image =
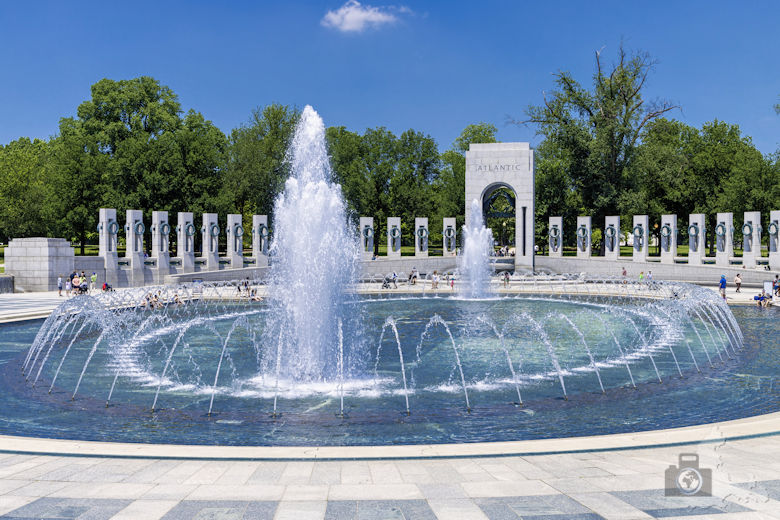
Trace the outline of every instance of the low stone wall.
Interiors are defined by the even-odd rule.
[[[456,257],[451,256],[447,257],[430,257],[424,258],[408,257],[404,257],[392,259],[380,258],[373,260],[361,261],[363,277],[374,277],[377,275],[385,275],[393,272],[409,274],[415,267],[422,277],[433,272],[433,271],[446,272],[455,270],[457,266],[457,261]]]
[[[726,275],[729,285],[733,285],[733,279],[737,273],[742,273],[743,284],[757,286],[766,281],[773,280],[780,271],[770,271],[763,269],[747,269],[736,266],[727,267],[710,265],[664,264],[657,262],[635,262],[629,257],[616,260],[608,260],[601,258],[550,257],[546,256],[536,256],[536,270],[547,271],[554,273],[582,273],[619,277],[625,266],[628,278],[637,279],[642,270],[645,274],[652,270],[654,280],[684,281],[703,284],[716,284],[720,279],[721,275]]]
[[[14,277],[15,289],[20,292],[37,291],[49,291],[57,289],[57,274],[67,275],[74,269],[74,251],[67,239],[35,237],[33,238],[12,239],[5,251],[5,273]]]
[[[251,280],[264,280],[267,276],[269,267],[248,267],[239,269],[227,269],[216,271],[202,271],[184,274],[174,274],[165,276],[164,280],[165,284],[175,284],[191,282],[195,280],[210,281],[218,281],[241,280],[248,278]]]
[[[0,294],[10,293],[14,293],[14,277],[9,275],[0,275]]]

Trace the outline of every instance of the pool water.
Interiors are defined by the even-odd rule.
[[[38,355],[37,366],[23,375],[22,367],[43,320],[1,325],[0,370],[4,400],[0,418],[0,434],[105,441],[217,445],[362,445],[500,441],[593,435],[678,427],[746,417],[779,410],[777,383],[780,327],[777,310],[748,307],[731,308],[744,337],[744,348],[734,350],[727,335],[710,328],[705,321],[677,322],[674,307],[656,303],[606,305],[597,301],[563,301],[541,296],[476,300],[445,298],[366,299],[353,302],[343,321],[343,342],[335,339],[317,353],[323,367],[320,377],[296,379],[294,353],[278,346],[267,332],[265,304],[221,306],[217,312],[169,312],[160,320],[150,310],[130,310],[108,333],[75,323]],[[119,339],[103,341],[101,332]]]

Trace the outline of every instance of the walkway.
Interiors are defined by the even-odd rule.
[[[478,458],[411,460],[281,461],[215,461],[163,459],[128,459],[0,454],[0,514],[0,518],[179,519],[199,518],[337,519],[556,519],[560,520],[665,518],[670,519],[780,519],[780,435],[753,439],[665,448],[569,454]],[[712,497],[664,497],[664,475],[668,467],[677,465],[679,453],[698,453],[701,468],[712,469]]]
[[[65,300],[65,297],[59,297],[56,291],[48,292],[10,293],[0,294],[0,322],[6,322],[37,318],[46,317],[61,303]]]

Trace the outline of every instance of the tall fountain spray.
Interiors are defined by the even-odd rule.
[[[278,261],[273,261],[270,284],[270,309],[268,341],[277,344],[275,365],[282,377],[300,381],[315,381],[337,377],[338,341],[338,322],[346,297],[345,292],[353,281],[358,257],[357,237],[350,233],[347,223],[345,204],[340,187],[333,181],[325,140],[325,129],[322,119],[308,104],[301,114],[287,157],[291,174],[275,203],[274,214],[275,224],[271,253]]]
[[[478,298],[487,296],[490,292],[489,286],[491,271],[489,260],[493,245],[493,238],[492,231],[484,226],[481,203],[475,198],[471,204],[471,220],[468,226],[464,226],[464,243],[462,255],[459,259],[459,271],[464,280],[460,285],[462,294],[469,298]]]

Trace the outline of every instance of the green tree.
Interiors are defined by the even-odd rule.
[[[395,216],[396,208],[392,207],[390,197],[390,186],[399,164],[398,151],[395,135],[384,127],[380,127],[372,129],[367,129],[362,136],[362,153],[367,174],[366,185],[366,196],[364,208],[365,214],[375,216],[375,238],[374,242],[375,252],[378,252],[379,243],[384,241],[386,230],[386,217]]]
[[[576,217],[584,213],[581,197],[570,174],[574,163],[577,159],[569,148],[565,146],[557,139],[545,139],[536,147],[535,154],[535,237],[536,243],[543,252],[549,244],[548,235],[548,216],[563,216],[564,229],[574,230],[576,225]],[[573,245],[575,241],[574,232],[564,233],[565,245]],[[594,221],[594,227],[598,224]]]
[[[47,142],[37,139],[32,141],[28,138],[20,138],[4,146],[0,146],[0,197],[4,203],[0,207],[0,236],[4,241],[17,237],[46,236],[49,232],[48,223],[52,221],[53,215],[50,208],[52,187],[49,181],[48,160],[49,150]]]
[[[80,253],[84,255],[88,236],[96,227],[99,209],[104,202],[107,189],[106,173],[110,167],[111,160],[108,154],[102,153],[98,142],[84,131],[79,120],[72,118],[62,118],[59,125],[59,136],[50,141],[51,153],[50,159],[52,194],[52,210],[57,216],[55,230],[55,234],[80,242]]]
[[[638,152],[635,167],[636,191],[623,198],[624,208],[633,213],[648,213],[656,223],[662,213],[674,213],[685,219],[689,213],[703,213],[707,215],[708,242],[713,252],[716,212],[733,212],[736,218],[735,227],[739,231],[742,212],[749,210],[768,212],[780,195],[780,179],[770,157],[764,158],[749,138],[742,135],[738,126],[716,120],[706,124],[699,130],[680,122],[661,118],[648,126]]]
[[[434,205],[432,198],[432,184],[439,175],[440,167],[440,159],[435,141],[429,136],[410,129],[401,134],[396,142],[398,163],[393,175],[390,180],[389,191],[389,204],[394,210],[395,216],[400,216],[402,220],[403,240],[407,245],[412,245],[414,241],[414,221],[415,217],[431,216]],[[429,221],[429,228],[438,223]]]
[[[646,80],[655,65],[646,53],[629,53],[620,45],[617,63],[606,71],[600,51],[595,54],[596,69],[590,89],[583,87],[567,72],[555,73],[556,89],[546,96],[542,105],[528,107],[526,120],[519,122],[538,125],[538,132],[547,140],[556,141],[558,150],[551,154],[563,159],[567,172],[566,178],[556,179],[557,184],[570,184],[578,191],[584,212],[595,217],[618,213],[620,209],[620,195],[635,188],[631,173],[631,168],[643,129],[650,122],[677,107],[667,102],[647,103],[643,97]]]
[[[254,109],[248,122],[232,131],[229,140],[222,193],[222,197],[231,210],[243,214],[246,219],[253,214],[263,214],[272,215],[275,198],[280,193],[289,174],[289,168],[286,160],[286,154],[300,114],[298,110],[287,105],[272,104]]]
[[[465,171],[466,167],[465,154],[471,143],[496,143],[497,128],[492,124],[481,122],[482,123],[468,125],[455,140],[451,149],[441,154],[441,170],[439,176],[434,180],[433,187],[434,198],[438,212],[436,216],[439,218],[456,216],[458,229],[465,224]]]
[[[174,92],[150,76],[118,81],[104,79],[91,86],[91,98],[78,106],[76,118],[62,118],[52,161],[58,174],[58,193],[71,185],[82,192],[81,196],[66,196],[67,204],[63,210],[67,215],[63,222],[65,232],[78,237],[83,246],[97,219],[97,208],[104,205],[120,208],[140,208],[145,210],[200,211],[220,209],[218,195],[221,184],[221,167],[226,141],[222,132],[200,114],[191,110],[183,117],[178,99]]]
[[[347,205],[352,217],[356,217],[370,215],[372,186],[369,182],[369,174],[364,156],[363,138],[360,134],[347,130],[344,126],[326,128],[326,139],[335,181],[341,185]]]

